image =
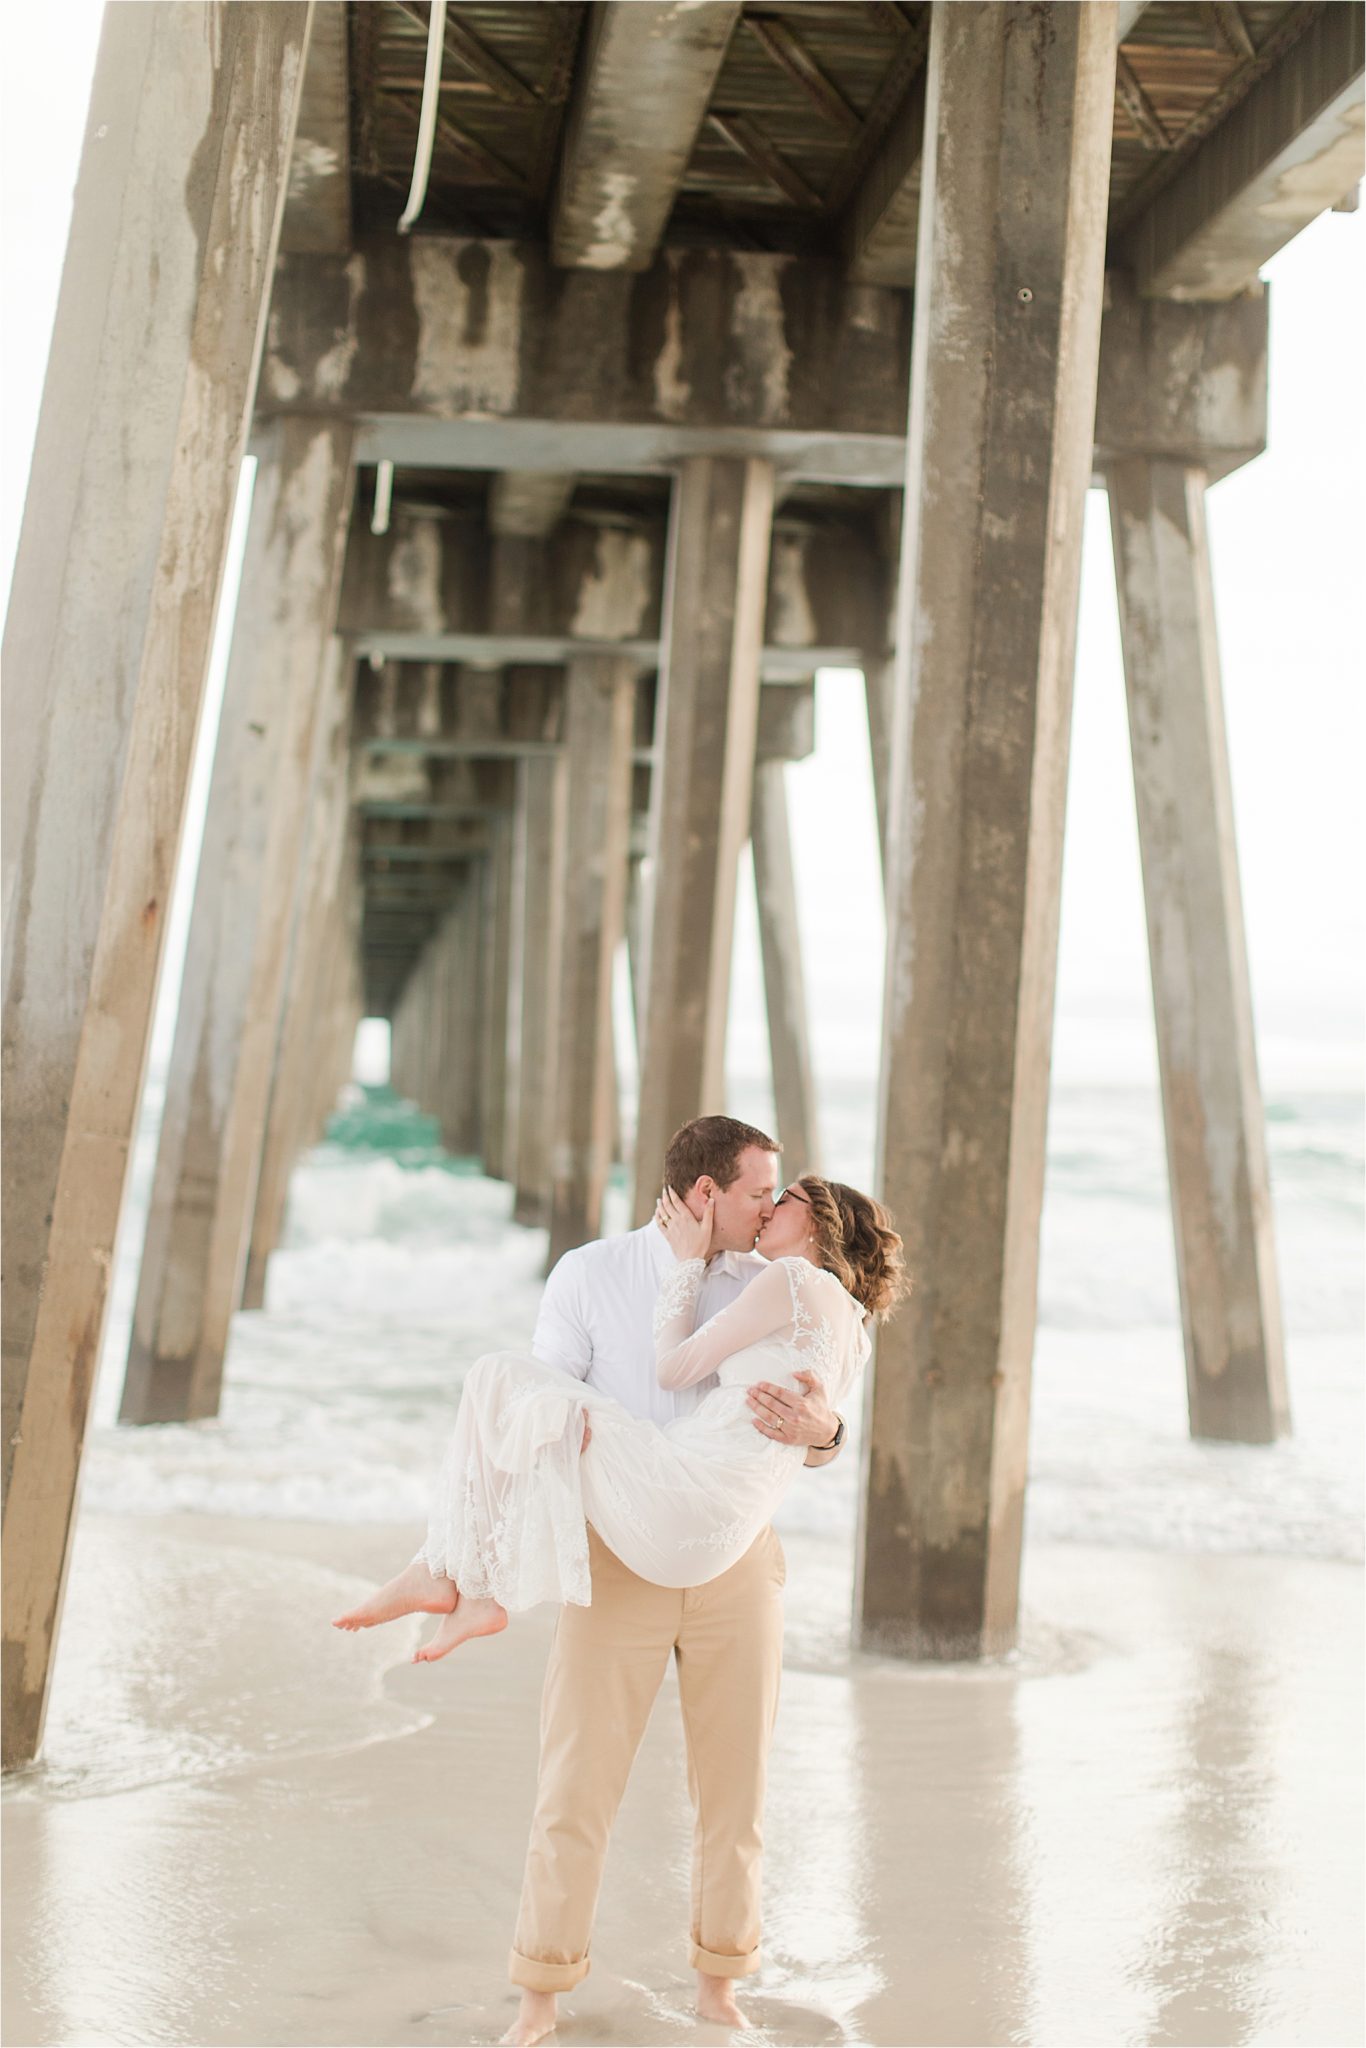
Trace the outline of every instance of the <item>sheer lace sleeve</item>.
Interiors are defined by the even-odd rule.
[[[832,1273],[799,1259],[783,1259],[790,1283],[794,1349],[799,1355],[802,1369],[811,1372],[820,1380],[832,1405],[845,1397],[872,1349],[860,1308]]]
[[[714,1374],[726,1358],[763,1338],[792,1327],[792,1299],[788,1280],[781,1263],[776,1263],[748,1285],[738,1299],[690,1335],[705,1266],[701,1260],[683,1262],[661,1292],[655,1311],[656,1374],[661,1387],[674,1390],[690,1386]],[[685,1300],[683,1276],[696,1269]]]
[[[657,1360],[661,1352],[681,1343],[694,1329],[697,1306],[706,1269],[705,1260],[697,1258],[678,1262],[663,1280],[655,1303],[652,1326]]]

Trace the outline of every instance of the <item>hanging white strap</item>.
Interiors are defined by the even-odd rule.
[[[392,460],[381,458],[376,467],[375,491],[371,522],[371,532],[376,535],[383,535],[389,530],[394,466]]]
[[[431,0],[424,82],[415,157],[408,200],[398,223],[398,233],[407,234],[421,213],[426,194],[435,134],[443,53],[446,0]]]

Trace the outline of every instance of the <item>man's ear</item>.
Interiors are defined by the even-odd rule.
[[[704,1175],[699,1177],[691,1191],[692,1196],[696,1198],[701,1207],[705,1208],[706,1202],[718,1191],[713,1177],[709,1175]]]

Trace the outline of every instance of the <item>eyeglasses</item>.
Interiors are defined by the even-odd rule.
[[[811,1206],[808,1198],[795,1186],[786,1186],[779,1193],[775,1199],[775,1208],[790,1197],[797,1200],[807,1207]]]

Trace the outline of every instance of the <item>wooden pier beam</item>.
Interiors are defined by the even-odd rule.
[[[332,634],[354,475],[349,427],[301,416],[273,423],[261,446],[210,789],[120,1414],[125,1423],[181,1421],[217,1414],[231,1318],[240,1300],[276,1045],[302,839],[314,774],[327,644]]]
[[[104,19],[5,634],[4,869],[4,1764],[36,1755],[61,1604],[78,1471],[144,1065],[214,616],[273,267],[312,8],[301,0],[243,9],[183,0],[183,4],[110,8]]]
[[[672,1133],[690,1117],[724,1108],[724,1060],[738,859],[749,832],[774,486],[773,466],[767,460],[696,456],[684,461],[674,483],[651,813],[652,902],[647,1005],[636,1140],[635,1217],[641,1223],[653,1212],[662,1160]]]
[[[575,657],[568,666],[565,739],[567,826],[562,876],[564,895],[552,1144],[548,1266],[566,1250],[595,1238],[601,1230],[603,1196],[612,1159],[616,1086],[612,1009],[613,972],[617,948],[624,935],[631,805],[636,675],[633,663],[610,657]]]
[[[880,1187],[903,1235],[916,1293],[880,1334],[871,1406],[857,1599],[862,1642],[906,1655],[961,1658],[1009,1648],[1016,1631],[1071,691],[1083,512],[1092,452],[1115,59],[1114,5],[1003,6],[968,1],[932,11],[916,287],[886,872],[888,943],[880,1114]]]

